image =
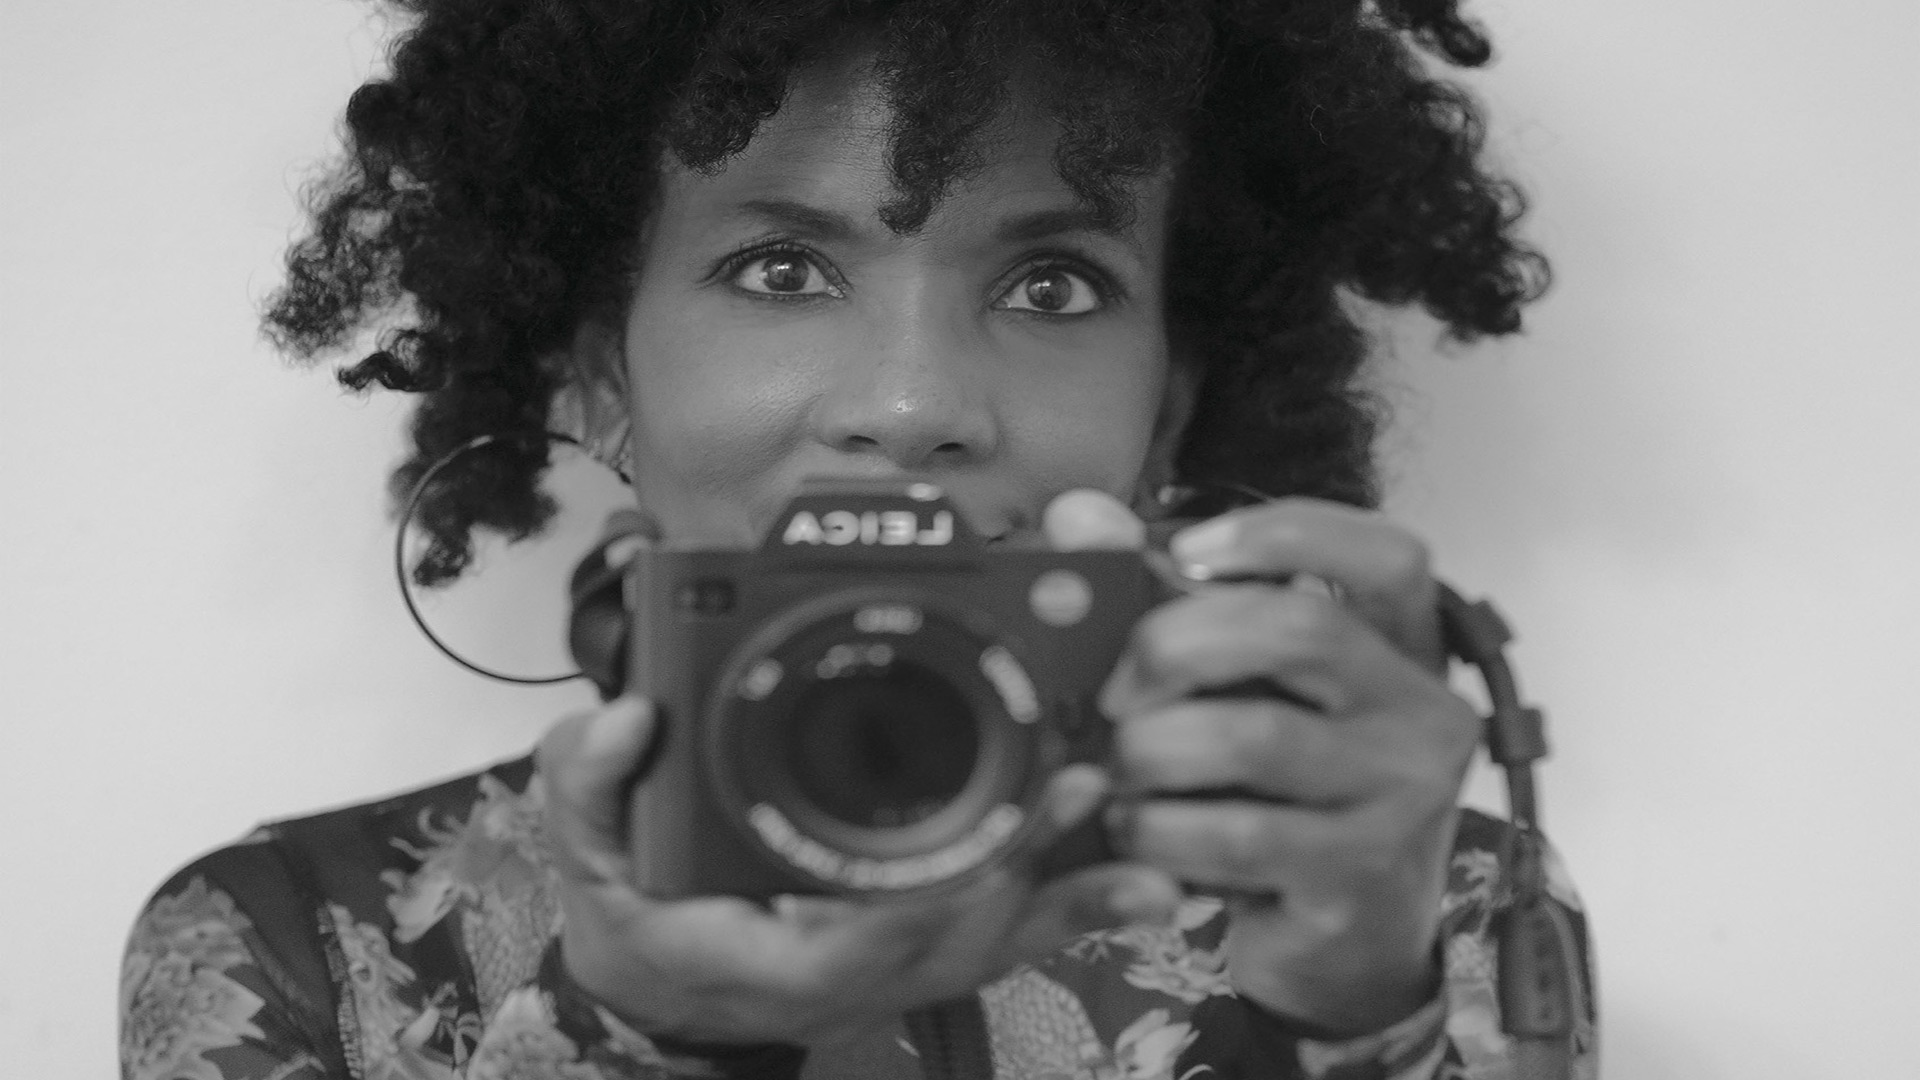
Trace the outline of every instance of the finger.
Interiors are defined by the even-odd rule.
[[[628,914],[601,937],[618,943],[612,949],[584,950],[587,961],[610,950],[624,954],[627,962],[603,982],[613,994],[637,993],[648,1007],[634,1014],[651,1020],[651,1029],[703,1041],[791,1041],[871,988],[872,973],[859,980],[835,969],[813,938],[748,900],[732,897],[701,897],[664,903],[645,902],[626,892]],[[570,926],[578,904],[576,890],[562,890]],[[603,914],[604,908],[588,905],[582,909],[589,916]]]
[[[1021,876],[1001,868],[951,891],[909,896],[813,901],[815,931],[804,939],[809,968],[822,975],[821,993],[841,993],[862,980],[899,999],[898,1009],[962,993],[1000,973],[997,960],[1031,890]]]
[[[1186,699],[1117,724],[1115,743],[1118,776],[1128,791],[1165,793],[1234,791],[1247,796],[1265,796],[1302,804],[1331,807],[1353,804],[1378,790],[1388,778],[1376,765],[1381,749],[1364,743],[1352,732],[1339,729],[1325,717],[1276,699]]]
[[[621,875],[626,860],[625,821],[630,782],[652,742],[655,726],[651,703],[629,695],[560,722],[541,740],[534,759],[546,792],[546,832],[562,873],[577,878],[608,878]]]
[[[1267,679],[1308,706],[1336,715],[1397,688],[1408,662],[1340,605],[1327,597],[1299,591],[1247,585],[1213,588],[1153,610],[1139,622],[1117,668],[1102,690],[1101,707],[1110,716],[1122,718],[1157,708],[1195,693],[1245,685],[1250,680]]]
[[[645,925],[636,929],[648,940],[647,952],[706,986],[753,988],[755,993],[800,1003],[862,989],[873,980],[897,977],[935,949],[943,933],[958,922],[966,908],[981,908],[983,896],[937,895],[879,898],[814,895],[782,895],[766,908],[738,897],[701,897],[654,905]],[[1019,902],[1010,898],[1000,906],[1011,910]]]
[[[1146,525],[1124,504],[1107,493],[1092,489],[1077,489],[1063,493],[1051,501],[1043,514],[1043,528],[1049,542],[1056,550],[1067,551],[1102,549],[1140,549],[1146,545]]]
[[[1438,586],[1432,575],[1430,553],[1422,540],[1371,512],[1322,500],[1291,498],[1234,511],[1182,531],[1173,538],[1169,550],[1197,577],[1265,576],[1306,573],[1338,585],[1347,603],[1405,652],[1432,668],[1445,663],[1438,621]]]
[[[1109,774],[1097,767],[1082,762],[1063,767],[1049,778],[1037,806],[1039,824],[1026,843],[1026,851],[1038,852],[1091,816],[1112,792],[1113,785]]]
[[[829,930],[816,938],[820,955],[832,958],[834,971],[887,973],[892,994],[920,1002],[952,997],[995,979],[1019,963],[1038,961],[1092,930],[1137,923],[1164,925],[1171,921],[1183,896],[1179,883],[1167,872],[1137,863],[1103,863],[1048,881],[1035,890],[1023,875],[1003,868],[953,893],[931,898],[881,901],[854,906],[842,917],[825,920]]]
[[[1179,882],[1166,871],[1139,863],[1107,863],[1074,872],[1048,882],[1034,895],[1011,937],[1014,953],[1008,961],[1033,960],[1049,955],[1075,939],[1093,931],[1130,924],[1165,925],[1172,921],[1184,896]]]
[[[932,893],[864,900],[798,897],[783,900],[776,911],[814,930],[813,945],[850,969],[899,971],[903,980],[950,984],[954,989],[996,975],[1017,960],[1039,955],[1032,949],[1050,948],[1090,928],[1127,921],[1110,906],[1128,871],[1103,866],[1036,887],[1032,875],[1040,854],[1060,835],[1091,817],[1103,805],[1112,785],[1103,770],[1081,764],[1067,767],[1052,777],[1036,808],[1036,826],[1022,840],[1022,852],[965,885]],[[1155,914],[1153,885],[1136,885],[1120,899],[1149,919]],[[1157,872],[1134,867],[1131,874],[1155,876]]]
[[[1132,859],[1160,868],[1178,879],[1201,888],[1257,893],[1282,891],[1293,877],[1315,873],[1335,841],[1339,820],[1322,811],[1251,801],[1147,799],[1131,804],[1118,825]]]

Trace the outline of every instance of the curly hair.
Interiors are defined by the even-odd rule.
[[[439,456],[480,434],[542,429],[564,375],[553,364],[582,320],[624,302],[641,222],[668,152],[694,170],[719,169],[781,105],[792,73],[852,29],[872,37],[877,77],[894,116],[888,160],[896,190],[881,217],[897,233],[918,229],[953,183],[980,165],[979,134],[1005,105],[1011,77],[1039,73],[1042,100],[1062,130],[1054,161],[1064,183],[1099,213],[1125,215],[1124,184],[1178,158],[1166,277],[1170,347],[1203,366],[1198,401],[1175,465],[1181,482],[1372,503],[1377,497],[1371,451],[1378,413],[1358,380],[1368,343],[1341,300],[1346,291],[1390,305],[1423,304],[1459,341],[1518,330],[1521,307],[1546,289],[1547,262],[1515,235],[1524,197],[1480,163],[1484,126],[1467,92],[1430,72],[1426,53],[1468,67],[1489,58],[1487,36],[1445,0],[529,0],[393,0],[413,17],[392,47],[390,73],[359,87],[346,108],[346,153],[310,194],[311,232],[289,250],[287,283],[270,299],[264,329],[283,350],[303,360],[344,348],[366,327],[383,327],[376,351],[338,372],[345,386],[417,392],[410,457],[394,470],[393,491],[406,492]],[[436,542],[414,573],[424,584],[447,580],[465,567],[475,526],[523,538],[553,512],[536,487],[547,457],[536,439],[438,480],[422,499],[422,523]]]

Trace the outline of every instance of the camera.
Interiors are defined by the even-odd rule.
[[[1028,858],[1048,873],[1107,857],[1097,823],[1061,839],[1037,818],[1047,779],[1069,763],[1104,759],[1110,734],[1095,699],[1139,617],[1177,589],[1164,555],[1125,550],[1067,552],[983,541],[937,485],[925,481],[810,481],[792,498],[757,548],[677,548],[653,542],[642,527],[604,543],[575,573],[572,642],[576,656],[606,696],[630,689],[653,701],[660,726],[629,811],[638,886],[660,898],[723,894],[760,898],[786,893],[892,895],[953,887],[1013,858]],[[606,553],[624,543],[632,557],[611,560]]]

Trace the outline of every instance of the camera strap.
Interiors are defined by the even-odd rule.
[[[911,1010],[903,1018],[906,1032],[920,1063],[924,1080],[991,1080],[996,1074],[992,1058],[990,1038],[985,1014],[978,996],[972,995]]]
[[[1546,845],[1541,829],[1537,787],[1531,766],[1548,754],[1543,711],[1523,703],[1504,649],[1514,637],[1505,621],[1487,600],[1468,601],[1444,582],[1440,584],[1441,627],[1449,653],[1478,671],[1490,705],[1482,734],[1492,763],[1505,773],[1511,829],[1503,859],[1505,892],[1491,928],[1497,945],[1496,985],[1503,1032],[1512,1040],[1517,1080],[1563,1080],[1571,1076],[1576,1019],[1586,1009],[1579,940],[1567,908],[1548,895]]]

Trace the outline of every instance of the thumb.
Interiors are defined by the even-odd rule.
[[[1065,551],[1097,549],[1138,549],[1146,546],[1147,527],[1124,503],[1107,493],[1092,489],[1076,489],[1062,493],[1050,502],[1043,515],[1043,527],[1048,540],[1055,549]]]
[[[1135,863],[1104,863],[1049,881],[1035,894],[1012,938],[1021,958],[1044,956],[1091,931],[1132,924],[1167,925],[1171,922],[1184,894],[1178,882],[1162,870]]]
[[[535,753],[536,767],[545,787],[545,829],[548,845],[563,875],[580,880],[625,878],[627,800],[655,739],[657,725],[651,701],[626,695],[561,721],[542,739]]]

